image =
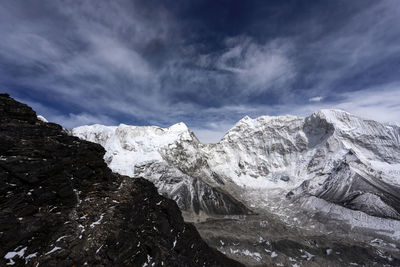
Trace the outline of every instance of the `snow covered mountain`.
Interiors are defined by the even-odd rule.
[[[130,126],[122,124],[117,127],[113,126],[94,125],[77,127],[72,130],[73,135],[85,140],[97,143],[101,145],[106,149],[105,160],[112,170],[122,175],[133,176],[135,171],[135,165],[149,162],[162,161],[162,158],[158,151],[161,147],[179,140],[191,140],[195,138],[184,123],[179,123],[165,129],[154,126]]]
[[[339,110],[321,110],[305,118],[293,116],[264,116],[254,119],[244,117],[216,144],[201,144],[182,122],[165,129],[154,127],[140,127],[121,125],[117,127],[109,127],[98,125],[80,127],[73,129],[73,134],[83,139],[95,142],[104,146],[107,151],[105,159],[111,169],[119,173],[131,176],[140,175],[154,182],[160,191],[170,196],[186,209],[199,210],[197,202],[202,203],[200,209],[207,213],[214,209],[203,200],[213,199],[225,211],[245,211],[245,207],[235,210],[232,206],[243,201],[249,206],[251,202],[246,192],[253,189],[273,190],[280,189],[288,197],[294,199],[301,197],[314,196],[351,209],[359,210],[371,215],[390,218],[400,219],[400,128],[395,125],[387,125],[361,118]],[[225,196],[223,200],[216,192]]]
[[[308,117],[282,116],[274,117],[264,116],[256,119],[244,118],[235,125],[218,144],[208,145],[184,141],[178,144],[171,144],[162,149],[163,157],[174,166],[196,177],[201,177],[210,183],[219,184],[235,184],[242,188],[269,189],[278,188],[286,190],[289,197],[311,195],[354,209],[360,210],[371,215],[400,219],[400,128],[360,118],[343,111],[335,110],[321,110]],[[228,187],[222,186],[236,196]],[[200,159],[204,159],[204,163],[199,165]]]

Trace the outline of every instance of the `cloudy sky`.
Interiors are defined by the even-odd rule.
[[[19,1],[0,1],[0,90],[10,93],[13,97],[30,105],[49,120],[69,128],[80,125],[98,123],[109,125],[126,124],[167,126],[183,120],[204,142],[215,142],[236,122],[244,116],[277,115],[289,114],[307,115],[321,108],[337,108],[380,121],[400,121],[400,4],[398,0],[241,1],[215,0],[123,0]]]

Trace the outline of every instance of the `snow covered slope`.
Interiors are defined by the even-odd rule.
[[[106,150],[105,160],[112,170],[120,174],[130,176],[134,176],[135,170],[135,164],[139,164],[154,161],[162,161],[161,155],[158,153],[158,149],[170,143],[180,140],[190,140],[194,137],[184,123],[179,123],[167,128],[162,128],[154,126],[130,126],[122,124],[117,127],[113,126],[94,125],[77,127],[72,130],[73,135],[85,140],[97,143],[103,146]]]

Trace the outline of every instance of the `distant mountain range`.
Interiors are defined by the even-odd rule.
[[[286,197],[291,198],[314,196],[339,205],[375,216],[387,218],[400,219],[400,128],[395,125],[387,125],[371,120],[361,118],[340,110],[321,110],[305,118],[293,116],[264,116],[254,119],[243,117],[217,144],[202,144],[182,122],[165,129],[153,126],[132,126],[122,125],[115,127],[96,125],[78,127],[72,130],[72,134],[82,139],[101,144],[107,151],[104,158],[110,168],[117,173],[134,177],[141,176],[154,182],[160,192],[175,200],[183,210],[216,214],[242,214],[251,213],[251,206],[256,206],[245,193],[252,189],[263,189],[267,194],[270,189],[281,189]]]

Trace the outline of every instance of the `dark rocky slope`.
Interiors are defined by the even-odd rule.
[[[22,266],[79,266],[83,265],[96,266],[237,266],[241,265],[206,245],[192,225],[185,223],[175,202],[159,195],[151,183],[143,179],[133,179],[112,173],[103,161],[104,149],[99,145],[84,141],[70,136],[58,125],[37,120],[35,112],[31,108],[12,99],[4,93],[0,97],[0,265],[12,264]]]

